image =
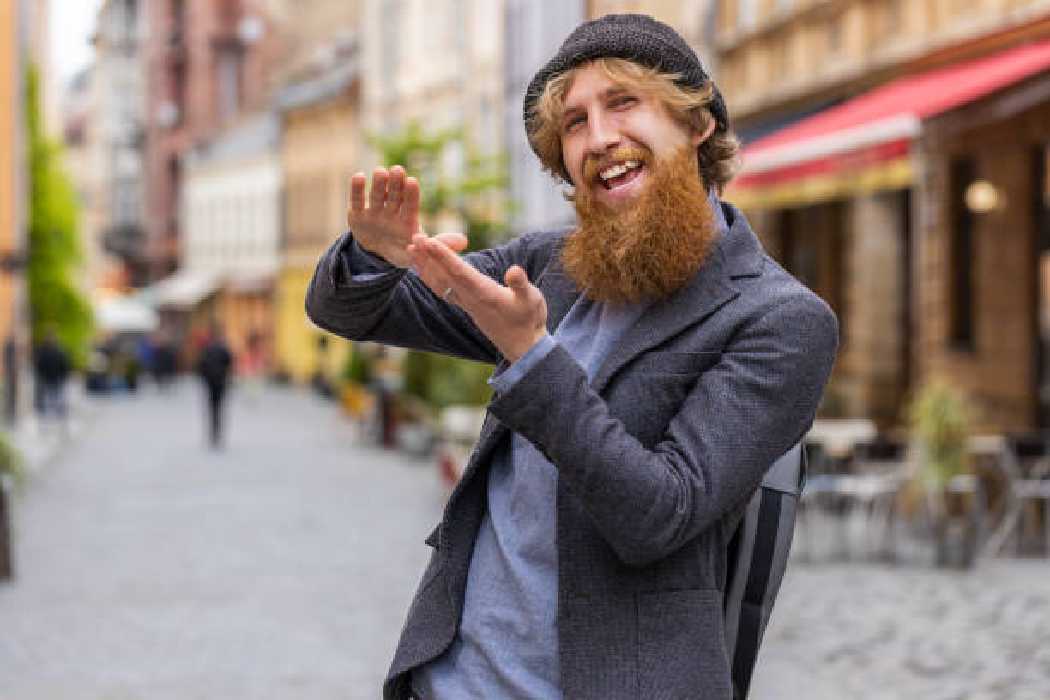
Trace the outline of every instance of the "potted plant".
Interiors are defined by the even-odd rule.
[[[11,530],[10,522],[9,495],[24,479],[21,456],[11,443],[8,436],[0,432],[0,580],[10,579],[13,575],[13,560],[10,534]]]
[[[356,421],[364,420],[371,408],[371,395],[369,387],[373,380],[372,359],[363,343],[354,343],[352,347],[343,372],[343,385],[341,391],[341,403],[345,412]]]
[[[924,497],[934,536],[937,565],[966,568],[972,565],[976,551],[977,524],[980,516],[976,494],[976,481],[971,474],[968,449],[973,411],[967,398],[944,381],[933,380],[922,387],[909,407],[910,426],[918,457],[916,478]]]

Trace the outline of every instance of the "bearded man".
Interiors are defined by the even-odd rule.
[[[532,82],[524,99],[525,130],[544,167],[569,185],[579,221],[571,231],[528,233],[494,249],[460,256],[466,241],[461,235],[426,236],[418,227],[419,184],[400,167],[375,169],[366,202],[364,174],[351,178],[349,228],[317,265],[306,307],[314,323],[341,335],[495,363],[494,393],[476,450],[427,544],[434,550],[407,618],[384,689],[385,698],[570,698],[574,700],[732,698],[722,610],[728,538],[768,467],[808,431],[835,357],[838,329],[831,309],[766,255],[740,212],[717,197],[730,178],[737,148],[723,100],[687,43],[669,27],[643,15],[616,15],[581,24]]]

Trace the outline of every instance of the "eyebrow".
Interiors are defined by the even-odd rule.
[[[622,85],[614,85],[600,92],[599,99],[606,100],[624,93],[633,92],[630,87]],[[563,120],[571,115],[574,115],[584,110],[580,107],[576,106],[565,107],[562,116]]]

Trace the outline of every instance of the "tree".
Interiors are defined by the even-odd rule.
[[[508,204],[504,198],[508,180],[505,157],[482,155],[468,140],[463,129],[456,128],[427,133],[418,121],[410,121],[401,131],[385,136],[372,135],[368,140],[377,151],[383,164],[389,166],[399,164],[419,180],[421,191],[421,217],[425,225],[431,225],[440,215],[453,214],[461,221],[468,240],[468,251],[481,250],[492,245],[498,232],[504,229]],[[486,381],[492,369],[487,365],[435,354],[411,351],[406,355],[402,365],[405,392],[424,400],[434,408],[455,404],[485,404],[492,395]],[[450,173],[449,162],[462,159],[461,174]]]
[[[76,286],[73,275],[81,260],[77,228],[77,204],[72,186],[61,165],[61,148],[44,135],[40,106],[38,73],[33,66],[27,70],[26,85],[27,126],[30,164],[28,255],[26,272],[33,344],[41,341],[52,327],[77,366],[83,366],[93,329],[93,315],[90,305]]]

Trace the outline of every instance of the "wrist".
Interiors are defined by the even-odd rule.
[[[530,341],[512,349],[510,352],[505,353],[505,358],[512,364],[520,359],[545,338],[549,334],[543,329],[533,336]]]

